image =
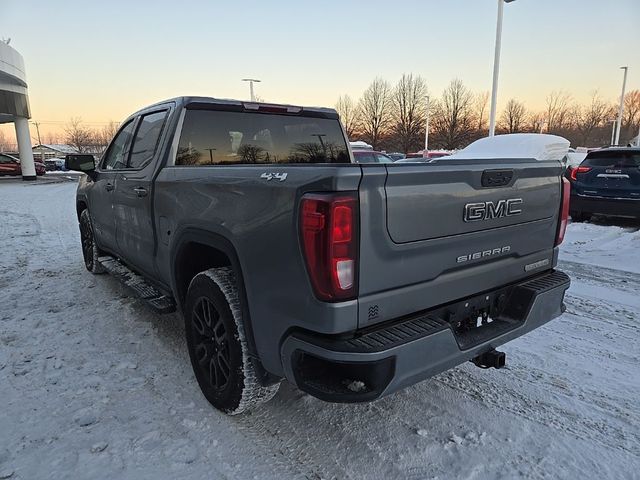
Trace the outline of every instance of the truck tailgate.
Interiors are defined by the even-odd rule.
[[[552,267],[555,261],[554,244],[561,200],[560,163],[531,160],[494,161],[486,160],[442,160],[436,163],[417,165],[394,165],[364,168],[360,191],[361,209],[360,295],[359,326],[365,326],[446,303],[514,282]]]

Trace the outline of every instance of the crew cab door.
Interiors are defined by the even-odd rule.
[[[114,213],[114,205],[118,192],[118,180],[119,172],[125,168],[127,155],[134,129],[134,121],[129,121],[120,130],[112,141],[101,161],[96,173],[96,177],[93,186],[88,191],[89,208],[93,224],[94,234],[98,244],[101,248],[112,252],[116,252],[116,225]]]
[[[119,172],[117,201],[114,205],[118,253],[125,261],[143,273],[153,275],[155,269],[154,265],[155,253],[155,239],[152,215],[152,196],[153,178],[159,156],[158,147],[168,113],[167,109],[143,114],[136,123],[135,134],[128,155],[126,169]]]

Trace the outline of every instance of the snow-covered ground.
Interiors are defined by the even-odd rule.
[[[631,224],[571,224],[560,264],[574,279],[567,297],[567,313],[533,333],[506,345],[507,367],[502,370],[481,370],[467,364],[372,404],[328,405],[284,384],[272,402],[249,415],[230,418],[213,410],[201,395],[191,373],[179,317],[155,315],[110,277],[87,274],[82,263],[73,203],[75,184],[69,180],[55,183],[0,183],[0,479],[81,478],[85,479],[350,478],[398,479],[591,478],[628,479],[640,476],[640,231]]]

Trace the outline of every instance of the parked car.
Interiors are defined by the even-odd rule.
[[[611,147],[590,152],[579,166],[572,168],[568,173],[572,186],[571,191],[570,214],[574,222],[588,221],[592,215],[597,214],[608,216],[640,218],[640,148],[631,147]]]
[[[18,176],[22,175],[22,172],[19,159],[13,156],[6,154],[0,154],[0,175],[7,175]],[[46,168],[44,163],[38,161],[34,162],[37,176],[43,176],[46,172]]]
[[[432,161],[430,158],[421,156],[413,156],[411,157],[407,156],[407,158],[400,159],[395,161],[395,163],[399,164],[408,163],[428,163]]]
[[[48,158],[50,159],[46,159],[44,163],[45,163],[47,171],[64,171],[66,170],[65,163],[65,159],[57,158]]]
[[[370,150],[353,150],[354,159],[356,163],[393,163],[394,161],[391,157],[384,153],[376,151]]]
[[[367,168],[351,154],[336,110],[184,96],[147,107],[125,120],[97,167],[90,155],[69,155],[67,168],[87,172],[80,178],[75,202],[84,263],[89,272],[112,272],[158,312],[182,311],[186,341],[195,376],[205,397],[218,409],[235,414],[272,398],[282,377],[316,398],[336,402],[365,402],[396,391],[470,360],[482,368],[505,366],[505,355],[494,348],[541,326],[561,314],[569,277],[556,269],[558,246],[564,238],[569,198],[559,162],[545,162],[532,158],[501,162],[467,159],[464,164],[442,161],[409,169],[395,166],[384,156],[376,168]],[[75,295],[91,295],[79,286]]]
[[[387,154],[394,162],[402,159],[406,158],[406,155],[402,153],[398,152],[393,152]]]

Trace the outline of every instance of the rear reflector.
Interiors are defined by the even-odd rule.
[[[323,194],[306,194],[301,201],[300,235],[302,248],[308,272],[315,294],[320,300],[333,302],[351,299],[357,297],[357,264],[358,242],[357,228],[358,220],[358,202],[356,192]]]
[[[577,175],[582,173],[586,173],[590,171],[592,167],[581,166],[577,167],[571,168],[570,177],[573,181],[577,181]]]
[[[564,239],[568,221],[570,200],[570,182],[566,178],[562,177],[562,196],[559,221],[557,231],[555,246],[560,245]]]

